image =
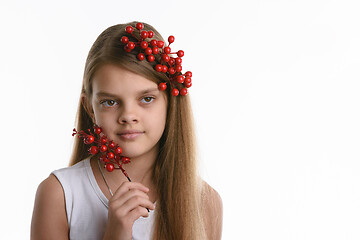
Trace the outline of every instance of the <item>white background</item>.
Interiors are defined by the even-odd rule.
[[[355,0],[315,0],[183,1],[8,1],[0,0],[0,42],[1,166],[0,181],[1,199],[0,211],[2,220],[0,234],[0,239],[28,239],[34,198],[38,184],[53,170],[67,166],[72,144],[72,132],[82,79],[83,70],[88,51],[98,35],[109,26],[134,20],[145,21],[156,27],[164,37],[174,34],[176,38],[173,49],[184,49],[183,68],[193,72],[193,86],[190,90],[196,124],[202,175],[222,196],[224,208],[223,239],[272,239],[276,240],[319,239],[360,239],[360,148],[360,82],[360,2]]]

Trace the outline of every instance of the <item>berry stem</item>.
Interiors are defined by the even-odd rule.
[[[125,170],[121,167],[123,166],[120,166],[120,168],[124,175],[125,175],[129,182],[132,182]],[[148,212],[150,212],[148,208],[146,208]]]
[[[136,41],[140,41],[140,39],[132,33],[131,34],[132,36],[138,40]]]

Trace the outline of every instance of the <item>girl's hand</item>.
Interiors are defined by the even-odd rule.
[[[153,210],[155,209],[154,204],[149,200],[148,193],[149,189],[143,185],[139,183],[133,182],[123,182],[109,201],[108,220],[106,229],[104,237],[104,240],[132,240],[132,228],[134,223],[140,216],[147,217],[149,214],[146,208]]]

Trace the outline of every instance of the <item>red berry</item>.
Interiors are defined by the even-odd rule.
[[[165,46],[164,51],[166,54],[170,54],[171,52],[171,48],[170,47],[166,47]]]
[[[157,42],[158,44],[157,40],[154,39],[150,41],[151,46],[154,46],[152,47],[157,46]]]
[[[148,32],[146,31],[142,31],[140,35],[141,35],[142,39],[146,39],[148,36]]]
[[[115,154],[121,154],[122,153],[122,149],[119,147],[118,146],[115,150]]]
[[[160,83],[159,85],[159,89],[163,91],[167,88],[167,87],[166,83]]]
[[[89,150],[90,154],[94,155],[98,153],[99,150],[98,149],[96,146],[91,146]]]
[[[132,49],[128,48],[127,44],[125,47],[124,45],[124,48],[125,52],[130,53]]]
[[[121,42],[124,44],[127,44],[129,41],[128,37],[124,36],[121,38]]]
[[[157,45],[159,48],[163,48],[164,44],[164,42],[162,41],[158,41]]]
[[[169,68],[169,73],[172,75],[176,73],[176,70],[172,67]]]
[[[180,91],[180,93],[183,97],[184,96],[187,94],[187,89],[186,88],[182,88]]]
[[[169,36],[168,39],[168,41],[170,44],[174,42],[175,38],[174,36]]]
[[[185,83],[191,83],[192,81],[193,80],[189,77],[185,77]]]
[[[145,55],[143,53],[139,53],[137,56],[137,58],[141,61],[145,59]]]
[[[177,82],[180,83],[184,83],[184,77],[182,76],[178,76],[177,78]]]
[[[169,61],[169,65],[172,66],[173,66],[175,62],[174,58],[171,57]]]
[[[178,96],[179,92],[179,90],[175,88],[173,90],[172,88],[171,94],[174,96]]]
[[[185,86],[188,88],[190,88],[192,85],[191,81],[190,83],[185,83]]]
[[[183,57],[184,55],[184,51],[183,50],[179,50],[177,53],[178,58],[179,57]]]
[[[140,46],[142,49],[146,49],[148,47],[148,43],[146,41],[142,41],[140,44]]]
[[[137,22],[136,27],[138,30],[142,30],[143,28],[143,24],[142,23],[138,23]]]
[[[100,127],[96,126],[95,128],[94,126],[94,131],[96,134],[100,134],[102,130]]]
[[[168,62],[170,59],[170,57],[166,54],[162,54],[162,59],[164,62]]]
[[[161,64],[157,64],[155,67],[155,70],[158,72],[162,72],[162,65]]]
[[[126,32],[130,34],[133,32],[133,27],[131,26],[127,26],[125,29]]]
[[[154,36],[154,32],[150,30],[148,32],[148,37],[151,38]]]
[[[91,135],[87,135],[86,139],[85,137],[84,140],[85,145],[86,144],[90,144],[94,142],[94,137]]]
[[[169,68],[165,65],[163,65],[162,68],[162,72],[166,73],[168,69]]]
[[[114,164],[110,163],[107,163],[105,166],[106,170],[110,172],[112,172],[114,169]]]
[[[188,77],[192,77],[192,72],[190,71],[188,71],[184,74]]]
[[[181,65],[177,65],[175,68],[175,69],[177,72],[181,72],[182,70],[182,66]]]
[[[112,141],[110,143],[109,141],[108,147],[112,149],[115,148],[116,144]]]
[[[102,152],[106,152],[107,150],[107,146],[105,145],[101,145],[100,150]]]
[[[94,136],[91,135],[87,137],[89,138],[87,139],[88,143],[89,144],[94,142]]]
[[[177,65],[181,65],[182,63],[182,59],[179,57],[175,59],[175,64]]]
[[[152,55],[148,55],[147,58],[147,59],[149,62],[153,62],[155,59],[156,58]]]
[[[109,152],[107,155],[108,160],[109,159],[113,159],[115,155],[114,154],[113,152]]]
[[[159,53],[159,48],[157,47],[153,47],[152,52],[154,53],[152,54],[156,54],[155,55]]]
[[[149,47],[148,46],[145,50],[145,54],[148,55],[152,54],[152,49]]]
[[[126,45],[130,50],[131,48],[131,50],[135,48],[135,43],[131,42],[127,42],[129,43]]]
[[[130,158],[126,157],[122,157],[121,161],[125,164],[129,163],[130,162]]]
[[[107,139],[106,136],[103,136],[103,138],[102,136],[100,140],[101,144],[106,144],[107,143]]]

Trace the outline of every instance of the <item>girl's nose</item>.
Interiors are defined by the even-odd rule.
[[[118,120],[120,124],[131,124],[136,123],[138,122],[138,118],[135,110],[134,107],[128,105],[126,106],[124,105],[122,110],[121,112]]]

